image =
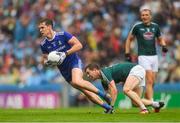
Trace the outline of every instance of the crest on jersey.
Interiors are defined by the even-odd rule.
[[[154,33],[150,32],[145,32],[143,35],[144,39],[147,40],[152,40],[154,36]]]
[[[59,39],[58,41],[58,44],[61,45],[62,45],[62,43]]]

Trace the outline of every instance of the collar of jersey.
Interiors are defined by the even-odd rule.
[[[102,78],[104,81],[108,81],[109,82],[108,78],[106,76],[101,69],[100,73],[101,71]]]
[[[56,36],[56,32],[54,30],[54,35],[52,39],[48,39],[46,36],[47,41],[52,41],[55,37]]]
[[[150,27],[152,23],[151,21],[150,25],[147,25],[143,23],[144,26],[146,27]]]

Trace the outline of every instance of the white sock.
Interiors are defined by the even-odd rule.
[[[153,101],[152,104],[152,105],[154,108],[158,108],[159,106],[159,102],[157,102]]]
[[[144,106],[146,105],[142,105],[140,106],[141,110],[148,109]]]

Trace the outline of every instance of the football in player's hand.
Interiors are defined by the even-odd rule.
[[[48,56],[48,61],[55,62],[57,62],[58,63],[60,59],[60,56],[57,51],[53,51],[49,53]]]

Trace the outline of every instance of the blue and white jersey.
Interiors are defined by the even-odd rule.
[[[43,53],[44,54],[48,54],[53,51],[64,52],[65,52],[71,48],[71,45],[67,42],[73,37],[70,33],[63,31],[61,32],[55,32],[55,33],[54,37],[50,40],[49,41],[46,37],[42,43],[41,41],[41,49]],[[62,64],[58,66],[58,68],[63,76],[66,80],[66,81],[70,82],[72,79],[72,69],[74,68],[78,68],[82,69],[82,65],[83,67],[81,60],[77,54],[78,53],[75,53],[68,55],[65,59]]]

